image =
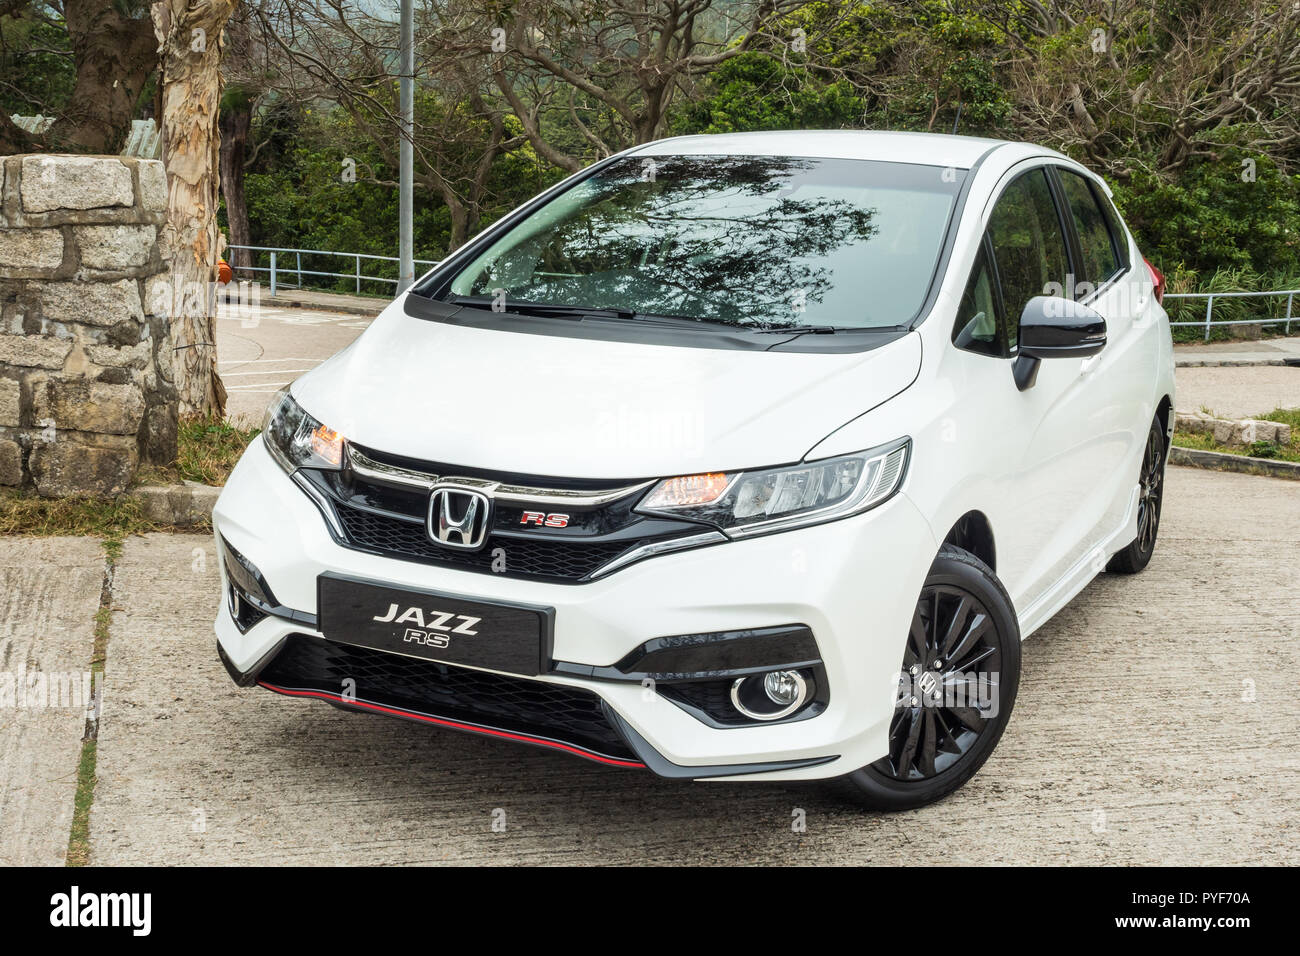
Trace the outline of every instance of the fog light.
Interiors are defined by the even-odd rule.
[[[237,621],[239,620],[243,611],[243,604],[238,586],[232,580],[229,584],[227,592],[228,596],[228,607],[231,617]]]
[[[804,705],[808,698],[808,684],[799,671],[783,670],[760,675],[739,678],[733,682],[730,693],[731,701],[736,710],[750,719],[764,721],[776,720],[790,715]]]
[[[764,679],[764,688],[768,697],[773,703],[783,707],[795,702],[799,699],[803,682],[796,672],[788,671],[776,671],[766,675]]]
[[[257,567],[234,548],[223,537],[219,539],[219,551],[222,557],[228,583],[227,592],[228,610],[238,630],[243,633],[275,610],[277,604]]]

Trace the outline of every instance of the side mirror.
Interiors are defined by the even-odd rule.
[[[1106,322],[1102,315],[1088,306],[1061,297],[1035,296],[1025,306],[1020,319],[1017,359],[1013,368],[1016,385],[1022,391],[1034,385],[1040,359],[1090,357],[1101,351],[1106,343]]]

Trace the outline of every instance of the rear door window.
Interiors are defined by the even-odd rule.
[[[1092,186],[1085,178],[1072,171],[1060,168],[1059,176],[1075,227],[1082,255],[1083,275],[1075,277],[1079,296],[1082,297],[1104,284],[1121,270],[1121,263],[1118,255],[1117,244]]]

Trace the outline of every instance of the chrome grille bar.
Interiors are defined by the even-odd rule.
[[[427,491],[439,482],[452,482],[488,492],[498,502],[517,504],[535,504],[548,506],[599,507],[645,490],[653,484],[653,480],[604,490],[588,491],[511,485],[487,479],[434,474],[400,467],[377,461],[348,444],[347,449],[348,464],[356,475],[368,481]]]

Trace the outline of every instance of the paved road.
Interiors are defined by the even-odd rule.
[[[297,308],[260,306],[256,308],[231,308],[220,313],[217,322],[218,367],[228,393],[227,413],[230,420],[249,424],[259,424],[266,406],[276,391],[353,341],[370,322],[370,318],[349,314]]]
[[[1219,417],[1240,418],[1266,414],[1277,408],[1300,408],[1300,367],[1284,366],[1260,366],[1256,367],[1181,367],[1176,370],[1177,406],[1180,411],[1196,411],[1207,408]]]
[[[1264,364],[1279,365],[1300,363],[1300,336],[1292,335],[1254,340],[1233,340],[1207,343],[1197,342],[1178,344],[1175,348],[1175,356],[1179,366]],[[1300,318],[1291,330],[1300,332]]]
[[[900,815],[863,814],[815,786],[670,783],[641,772],[604,769],[573,758],[387,719],[342,714],[324,705],[234,687],[215,658],[209,623],[216,580],[211,543],[205,537],[156,535],[129,540],[115,577],[107,691],[99,743],[99,781],[91,819],[92,862],[117,864],[266,863],[955,863],[1300,863],[1300,700],[1296,696],[1300,611],[1300,499],[1293,482],[1173,468],[1158,555],[1143,576],[1102,576],[1027,644],[1020,700],[1002,745],[973,783],[940,805]],[[5,634],[44,620],[84,621],[92,606],[51,585],[5,611]],[[41,775],[38,786],[54,786],[73,766],[67,753]],[[794,811],[806,812],[807,832],[791,832]],[[506,832],[491,829],[497,809],[505,811]]]

